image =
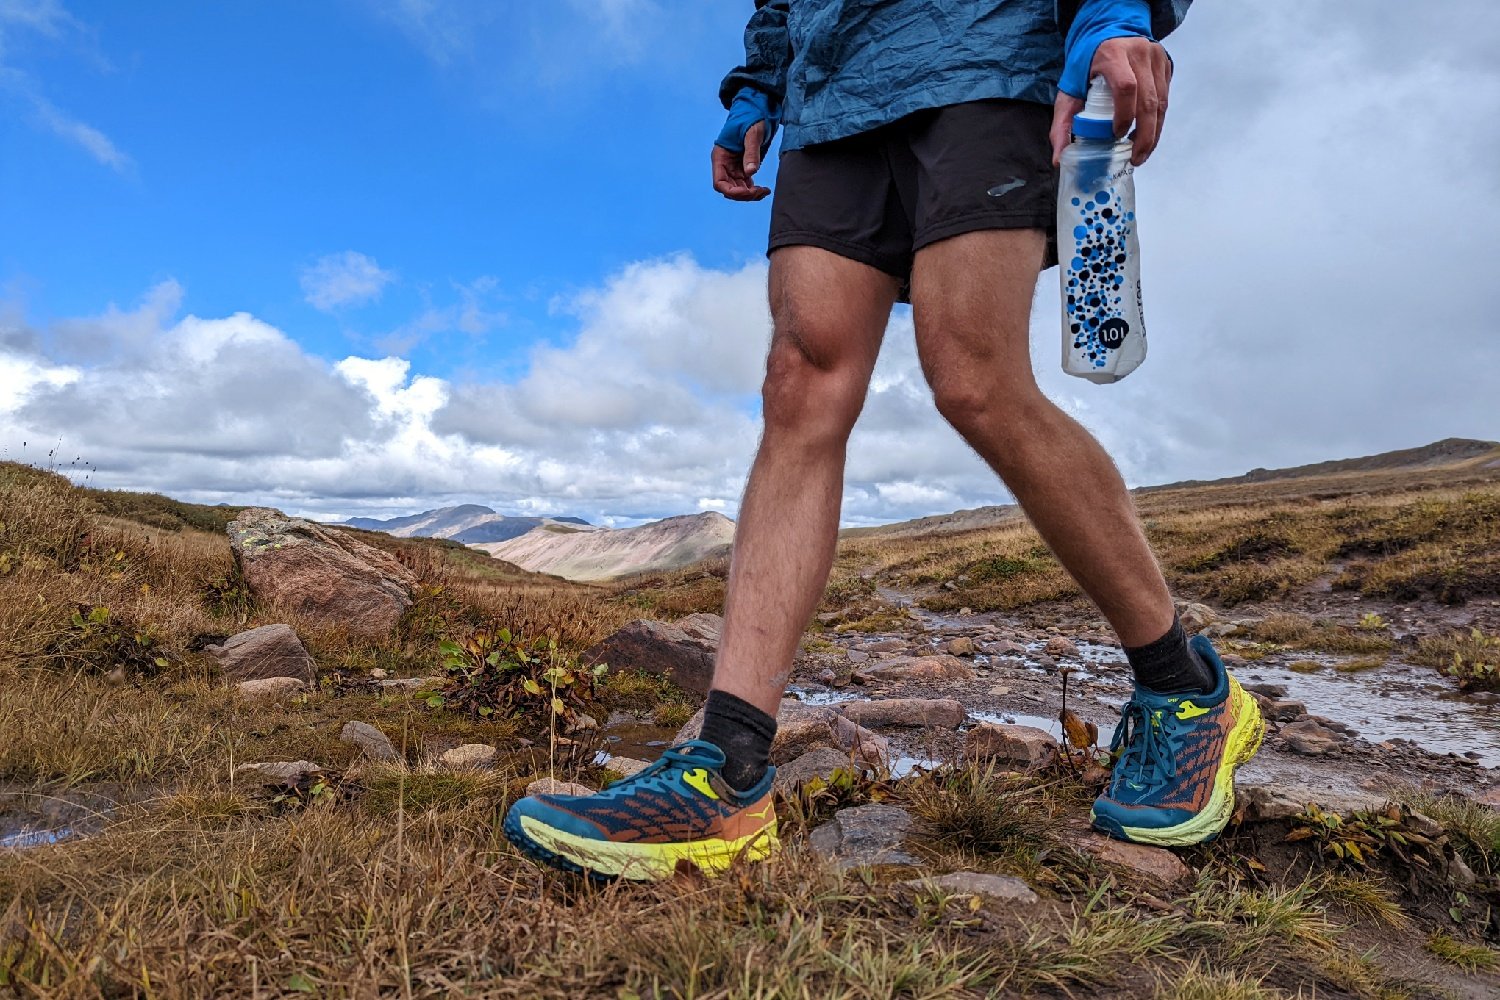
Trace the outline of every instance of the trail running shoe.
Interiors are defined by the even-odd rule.
[[[737,858],[762,861],[779,846],[771,792],[774,768],[756,785],[742,794],[731,790],[719,775],[725,759],[721,750],[712,744],[695,739],[670,748],[653,765],[590,796],[541,795],[523,798],[510,807],[502,828],[507,838],[527,856],[561,869],[605,880],[621,877],[641,881],[669,878],[685,860],[711,876],[725,870]]]
[[[1191,647],[1211,666],[1219,680],[1213,692],[1206,695],[1191,692],[1165,696],[1137,685],[1112,739],[1111,754],[1120,751],[1109,787],[1094,803],[1091,816],[1094,827],[1116,838],[1150,845],[1183,846],[1213,840],[1223,829],[1234,811],[1234,772],[1259,750],[1265,726],[1256,702],[1227,671],[1210,642],[1201,635],[1192,638]]]

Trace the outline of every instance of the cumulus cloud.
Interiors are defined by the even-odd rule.
[[[372,257],[350,250],[324,256],[302,270],[300,280],[306,301],[317,309],[329,311],[348,306],[356,306],[377,300],[385,287],[395,280],[395,273],[381,268]]]

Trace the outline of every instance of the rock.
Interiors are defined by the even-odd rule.
[[[803,784],[815,778],[830,781],[836,771],[855,771],[863,769],[861,765],[853,761],[848,753],[820,746],[777,768],[773,783],[774,788],[784,794],[790,794]]]
[[[977,651],[977,646],[973,639],[965,636],[961,636],[952,639],[942,645],[942,651],[955,656],[973,656]]]
[[[611,756],[604,765],[607,769],[621,775],[623,777],[628,777],[641,771],[650,766],[648,762],[632,758]]]
[[[1200,603],[1180,603],[1178,607],[1178,614],[1184,631],[1190,635],[1197,633],[1218,620],[1217,614],[1210,608]]]
[[[815,748],[826,747],[856,756],[872,766],[883,766],[888,753],[888,745],[886,740],[826,706],[807,705],[794,699],[782,699],[777,715],[778,728],[770,751],[770,762],[778,766],[791,761]],[[702,728],[703,712],[701,708],[678,732],[674,744],[697,738]]]
[[[429,686],[435,686],[444,682],[448,678],[442,677],[416,677],[412,678],[400,678],[380,680],[376,682],[376,686],[383,690],[415,690]]]
[[[984,643],[984,652],[992,656],[1023,657],[1027,651],[1024,645],[1009,639],[1003,639]]]
[[[1288,690],[1284,685],[1260,682],[1261,683],[1246,683],[1241,686],[1248,692],[1262,695],[1271,700],[1283,699],[1287,696]]]
[[[870,653],[864,650],[858,649],[854,649],[847,652],[847,659],[852,663],[867,663],[870,659]]]
[[[246,779],[264,785],[298,784],[305,779],[321,774],[322,769],[317,764],[304,760],[289,762],[268,762],[243,764],[236,768],[235,773],[236,778]]]
[[[1493,809],[1500,809],[1500,783],[1474,795],[1474,800],[1480,804],[1485,805]]]
[[[1029,905],[1039,902],[1039,897],[1025,881],[1014,877],[966,871],[946,874],[941,876],[909,881],[904,884],[912,887],[925,890],[936,889],[952,895],[980,897],[983,901],[1010,904]]]
[[[235,686],[241,696],[257,700],[273,700],[305,691],[308,687],[303,680],[293,677],[268,677],[242,681]]]
[[[1219,622],[1208,625],[1201,630],[1202,634],[1212,639],[1229,637],[1236,634],[1240,631],[1240,627],[1232,623],[1224,622]]]
[[[952,699],[888,699],[882,700],[846,702],[835,707],[835,711],[859,725],[868,728],[897,727],[936,727],[956,729],[966,720],[967,714],[961,703]]]
[[[380,762],[392,762],[402,759],[391,742],[380,730],[370,724],[358,721],[349,721],[342,729],[340,735],[341,742],[356,746],[370,759]]]
[[[1282,778],[1259,780],[1242,776],[1236,782],[1237,806],[1244,822],[1265,822],[1290,818],[1304,812],[1309,803],[1317,804],[1324,811],[1345,814],[1355,811],[1383,808],[1388,799],[1386,794],[1345,786],[1322,786],[1290,782]]]
[[[463,744],[442,753],[438,758],[438,762],[444,766],[455,769],[475,769],[489,767],[498,755],[498,750],[494,746],[482,744]]]
[[[585,713],[578,713],[573,720],[566,727],[565,732],[570,735],[594,730],[599,727],[598,721],[592,716]]]
[[[1061,636],[1056,636],[1048,640],[1045,645],[1043,651],[1049,656],[1056,658],[1066,657],[1079,658],[1079,651],[1075,643],[1071,640]]]
[[[1282,722],[1294,721],[1307,715],[1306,704],[1301,701],[1288,699],[1280,700],[1268,700],[1266,715],[1275,721]]]
[[[1072,846],[1106,864],[1127,870],[1145,880],[1163,887],[1172,887],[1192,876],[1192,870],[1169,850],[1115,840],[1098,833],[1090,831],[1079,835],[1072,840]]]
[[[1319,715],[1309,715],[1307,718],[1335,734],[1353,738],[1359,735],[1358,730],[1344,722]]]
[[[534,780],[526,786],[526,792],[528,796],[548,795],[559,796],[584,796],[594,794],[587,786],[572,782],[565,782],[549,777]]]
[[[1459,855],[1455,854],[1449,861],[1447,868],[1449,880],[1461,889],[1468,889],[1474,887],[1478,882],[1478,878],[1475,873]]]
[[[965,736],[963,751],[966,758],[994,761],[1002,767],[1021,770],[1032,770],[1043,767],[1056,759],[1057,742],[1047,733],[1034,727],[1002,723],[982,722],[974,726]]]
[[[973,614],[972,608],[965,606],[960,608],[957,614],[960,616],[967,616]]]
[[[1287,724],[1281,728],[1280,734],[1290,748],[1297,753],[1310,756],[1324,755],[1340,746],[1341,739],[1337,733],[1321,725],[1311,717]]]
[[[353,534],[263,508],[249,508],[227,525],[233,552],[251,592],[262,601],[324,625],[339,627],[357,636],[378,638],[389,635],[404,611],[411,606],[416,580],[413,574],[390,555],[359,540]]]
[[[642,619],[631,622],[584,652],[580,658],[582,665],[608,663],[612,670],[634,670],[646,673],[666,675],[680,687],[705,695],[710,688],[722,620],[718,615],[694,614],[672,624]]]
[[[812,831],[808,839],[812,850],[841,869],[877,865],[916,865],[917,859],[901,849],[905,838],[915,825],[912,817],[903,808],[882,804],[868,804],[840,810],[830,821]]]
[[[865,673],[873,679],[882,680],[970,681],[975,678],[974,670],[968,663],[951,654],[936,654],[927,656],[898,657],[878,662],[865,668]]]
[[[1058,665],[1054,658],[1049,655],[1041,652],[1034,657],[1035,664],[1044,670],[1050,673],[1055,673],[1058,669]]]
[[[316,666],[293,629],[288,624],[272,624],[257,627],[228,638],[222,644],[205,646],[204,651],[216,662],[226,679],[233,682],[271,678],[296,678],[311,684],[317,681]]]

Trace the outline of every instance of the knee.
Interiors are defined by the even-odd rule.
[[[763,411],[766,435],[791,436],[814,443],[842,444],[847,438],[859,414],[867,387],[868,371],[857,359],[815,352],[807,348],[807,340],[792,331],[779,328],[770,349],[762,391]]]
[[[1048,405],[1027,371],[1025,378],[1008,378],[981,364],[955,365],[951,370],[928,376],[935,406],[943,418],[966,439],[973,440],[980,438],[1001,443],[1033,426],[1041,409]]]

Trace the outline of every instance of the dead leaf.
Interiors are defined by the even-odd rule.
[[[1098,734],[1097,727],[1091,726],[1070,710],[1064,709],[1059,716],[1068,744],[1077,749],[1087,749],[1096,743]]]

